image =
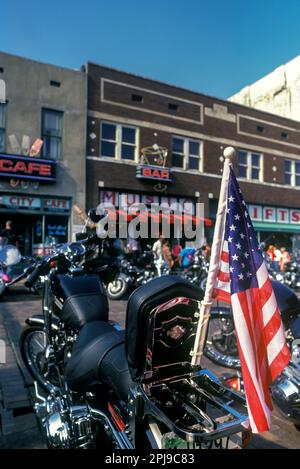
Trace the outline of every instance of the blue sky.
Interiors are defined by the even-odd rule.
[[[74,68],[78,68],[89,60],[215,96],[226,98],[244,86],[255,81],[283,63],[300,54],[300,0],[294,0],[159,0],[87,0],[83,1],[55,0],[48,2],[40,0],[4,0],[1,5],[0,50],[53,64]]]

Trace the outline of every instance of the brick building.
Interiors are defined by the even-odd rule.
[[[87,87],[87,78],[85,73],[51,65],[0,52],[0,230],[4,227],[5,221],[11,220],[14,224],[18,237],[20,248],[23,254],[41,254],[46,253],[52,242],[65,242],[71,237],[72,227],[79,222],[71,212],[74,201],[84,208],[85,204],[85,167]],[[43,139],[43,145],[34,158],[30,156],[31,146],[36,139]]]
[[[177,201],[187,200],[189,207],[199,201],[205,203],[205,216],[213,219],[215,215],[220,185],[223,161],[222,154],[224,148],[229,145],[234,146],[237,151],[235,167],[245,198],[249,205],[252,218],[261,240],[268,238],[270,242],[289,243],[300,234],[300,123],[265,112],[156,81],[91,63],[85,65],[88,78],[87,157],[87,207],[95,206],[101,201],[109,199],[120,205],[122,201],[129,205],[134,201],[164,200],[172,206]],[[172,172],[172,182],[167,185],[165,192],[158,192],[153,180],[139,179],[136,171],[142,148],[156,144],[168,148],[167,166]]]

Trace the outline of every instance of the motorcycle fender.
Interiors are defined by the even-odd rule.
[[[35,315],[25,320],[26,324],[34,326],[36,325],[41,326],[41,325],[44,326],[45,321],[43,315]],[[58,330],[58,319],[54,318],[52,318],[52,329],[54,330]]]

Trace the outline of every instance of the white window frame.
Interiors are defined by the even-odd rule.
[[[177,135],[172,135],[171,152],[171,158],[174,152],[174,154],[182,155],[183,157],[183,167],[172,166],[175,170],[183,170],[196,173],[203,172],[203,141],[196,139],[181,136]],[[173,150],[173,139],[179,139],[183,141],[183,153],[175,152]],[[199,144],[199,155],[194,155],[189,153],[189,144],[190,142],[194,142]],[[194,158],[197,156],[199,160],[199,168],[197,169],[190,169],[189,166],[189,156],[190,156]]]
[[[248,151],[243,149],[239,149],[238,152],[238,170],[240,165],[246,167],[246,177],[243,177],[239,175],[239,170],[238,173],[238,178],[250,181],[259,182],[263,182],[263,154],[259,152],[253,151]],[[247,153],[246,154],[246,165],[242,164],[239,163],[239,152]],[[252,166],[252,154],[255,154],[259,156],[259,166]],[[257,179],[253,179],[251,175],[252,171],[252,169],[258,169],[259,171],[259,178]]]
[[[100,158],[109,161],[116,161],[128,163],[137,163],[138,159],[139,139],[139,128],[134,126],[123,123],[119,123],[111,121],[101,120],[100,123],[100,133],[99,150],[99,154]],[[101,151],[101,146],[102,140],[108,142],[115,143],[115,157],[102,156]],[[115,140],[102,139],[102,124],[114,125],[116,128]],[[122,141],[122,128],[129,128],[135,130],[135,144],[128,143]],[[134,153],[134,158],[133,160],[121,158],[122,143],[135,148]]]
[[[289,172],[288,173],[285,169],[284,172],[284,176],[287,174],[291,175],[291,184],[286,184],[284,180],[284,185],[288,186],[289,187],[300,187],[300,183],[298,186],[296,183],[296,176],[300,176],[300,172],[298,173],[296,173],[296,163],[299,163],[300,165],[300,161],[296,160],[289,159],[285,159],[285,161],[289,161],[291,164],[291,171]]]

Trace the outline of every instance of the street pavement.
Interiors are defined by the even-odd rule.
[[[24,287],[14,286],[0,303],[0,340],[5,341],[6,347],[6,364],[0,364],[0,448],[46,448],[45,443],[42,438],[37,421],[33,412],[32,402],[34,396],[32,379],[23,364],[20,356],[18,344],[20,333],[27,317],[41,312],[41,297],[32,295],[28,295]],[[263,434],[254,436],[248,449],[300,449],[300,432],[275,410],[273,414],[271,431]],[[124,327],[126,308],[126,301],[112,301],[110,305],[110,319],[117,321]],[[205,359],[204,366],[219,374],[229,369],[222,368]]]

